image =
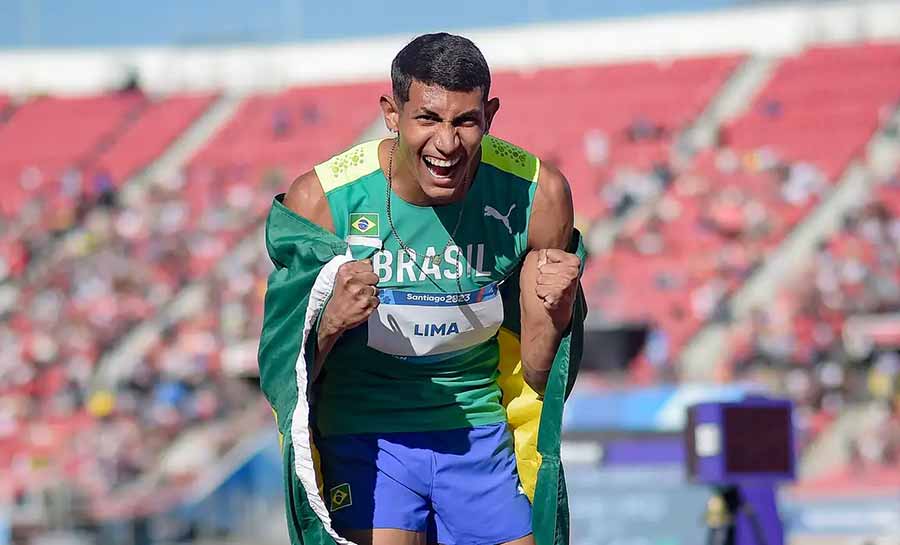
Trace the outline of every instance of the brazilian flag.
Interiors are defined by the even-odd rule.
[[[353,502],[351,487],[339,485],[331,490],[323,490],[318,468],[329,461],[319,459],[310,434],[310,373],[316,348],[318,318],[331,293],[337,269],[350,259],[346,242],[294,213],[282,204],[283,194],[274,199],[266,224],[266,246],[275,267],[269,278],[259,352],[261,387],[275,413],[281,440],[285,478],[285,496],[288,527],[292,545],[317,545],[348,544],[332,527],[329,512]],[[514,274],[502,287],[505,319],[498,336],[500,345],[500,383],[509,424],[513,433],[519,477],[533,507],[533,531],[537,545],[566,545],[569,538],[569,520],[565,479],[559,456],[563,404],[574,383],[582,351],[583,327],[586,309],[580,287],[571,326],[560,344],[544,395],[538,396],[523,380],[519,344],[520,320],[518,274]],[[378,229],[378,217],[358,218],[357,228],[363,236]],[[570,249],[585,258],[580,235],[575,232]]]

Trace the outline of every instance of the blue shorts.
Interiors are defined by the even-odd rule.
[[[315,439],[323,461],[324,495],[336,529],[392,528],[436,534],[437,542],[447,545],[491,545],[514,540],[532,533],[531,506],[519,483],[511,435],[505,423],[472,428],[429,432],[335,435]]]

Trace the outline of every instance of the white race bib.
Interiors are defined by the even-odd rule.
[[[497,284],[493,283],[480,289],[463,293],[419,293],[400,290],[384,289],[379,292],[380,305],[368,320],[368,346],[385,353],[401,357],[420,358],[422,363],[443,359],[440,355],[448,357],[454,352],[467,349],[489,340],[495,335],[503,321],[503,305]]]

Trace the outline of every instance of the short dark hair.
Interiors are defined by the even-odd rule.
[[[392,63],[391,69],[392,89],[394,97],[402,104],[408,101],[411,83],[415,80],[428,85],[436,85],[451,91],[471,91],[478,88],[482,90],[484,101],[488,98],[491,81],[489,67],[481,52],[472,41],[464,37],[445,33],[424,34],[414,39],[397,54]]]

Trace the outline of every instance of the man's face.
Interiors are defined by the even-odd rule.
[[[409,93],[409,101],[399,106],[394,117],[400,136],[399,154],[410,175],[414,176],[425,196],[433,203],[443,203],[455,200],[464,191],[480,160],[479,145],[500,103],[495,99],[485,102],[481,88],[466,92],[450,91],[441,87],[413,81]]]

